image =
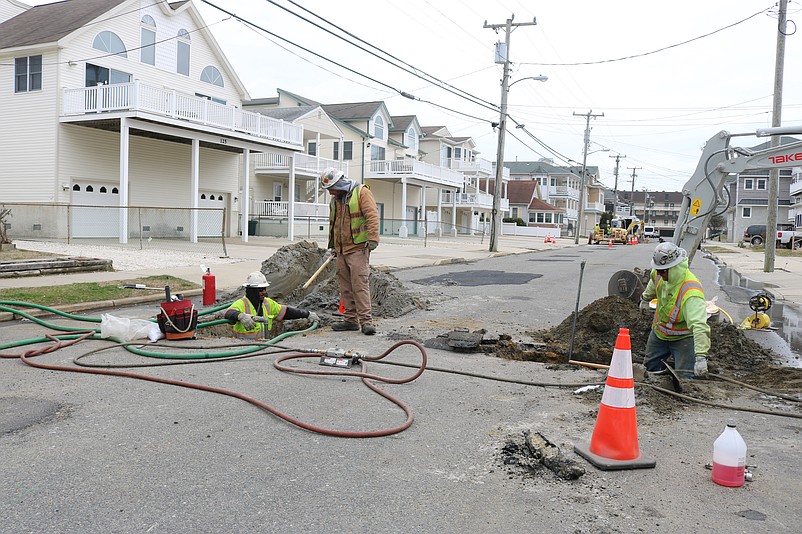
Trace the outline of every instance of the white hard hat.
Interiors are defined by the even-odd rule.
[[[658,244],[654,251],[651,264],[652,268],[660,270],[665,270],[677,265],[683,261],[688,255],[686,250],[671,242],[665,242]]]
[[[322,172],[320,176],[321,184],[324,189],[328,189],[338,182],[340,179],[344,177],[344,173],[340,170],[333,167],[328,167]]]
[[[243,287],[266,288],[270,285],[263,273],[257,271],[249,274]]]

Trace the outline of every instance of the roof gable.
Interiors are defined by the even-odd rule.
[[[0,25],[0,49],[20,47],[57,42],[64,37],[77,30],[119,5],[130,0],[68,0],[49,4],[35,6],[5,22]]]

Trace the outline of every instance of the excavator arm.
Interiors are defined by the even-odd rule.
[[[673,238],[673,242],[687,251],[691,262],[703,238],[707,227],[720,205],[726,207],[728,199],[724,198],[726,176],[730,174],[753,170],[790,168],[802,166],[802,142],[789,144],[757,151],[745,148],[735,148],[729,145],[732,137],[752,136],[761,137],[777,135],[802,133],[802,127],[788,127],[759,129],[753,134],[730,134],[723,130],[711,138],[705,145],[702,156],[695,171],[683,188],[683,199]]]

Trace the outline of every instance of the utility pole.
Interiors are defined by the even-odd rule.
[[[616,161],[614,172],[615,179],[614,186],[613,214],[614,217],[617,212],[617,189],[618,185],[619,165],[620,160],[627,157],[624,155],[617,154],[614,156],[608,156],[610,157],[614,157]]]
[[[582,116],[586,117],[586,127],[584,135],[584,140],[583,161],[580,181],[579,208],[575,236],[575,244],[578,244],[582,221],[584,214],[584,206],[585,202],[584,198],[586,175],[586,161],[590,139],[589,138],[590,130],[589,123],[591,118],[603,117],[605,113],[597,114],[592,114],[592,110],[589,110],[589,112],[585,114],[580,114],[573,112],[573,116]]]
[[[776,50],[774,88],[772,120],[772,127],[781,127],[783,76],[785,48],[787,4],[787,0],[780,0],[778,19],[778,27]],[[766,241],[765,246],[764,272],[773,272],[776,252],[776,239],[767,237],[776,236],[777,212],[779,190],[779,181],[780,171],[776,168],[771,168],[769,176]],[[773,135],[769,146],[776,147],[780,145],[780,135]]]
[[[501,87],[501,99],[496,166],[496,173],[494,187],[494,193],[492,209],[491,230],[489,245],[489,252],[498,252],[498,237],[500,233],[502,220],[500,206],[500,199],[502,191],[505,133],[507,116],[507,102],[509,83],[509,69],[510,65],[509,56],[512,29],[522,26],[536,25],[536,18],[531,22],[513,23],[514,14],[503,24],[489,24],[485,21],[483,28],[493,28],[497,33],[500,28],[505,28],[505,50],[500,49],[500,43],[497,43],[497,56],[496,63],[501,62],[499,56],[503,56],[503,75]]]
[[[631,190],[630,205],[630,217],[634,217],[634,195],[635,185],[636,173],[635,171],[642,168],[634,167],[632,168],[628,168],[632,170]]]

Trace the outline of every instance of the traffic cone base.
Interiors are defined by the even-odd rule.
[[[628,329],[621,328],[617,338],[595,426],[590,442],[575,445],[574,450],[597,468],[603,470],[614,470],[648,468],[655,468],[656,460],[642,456],[639,449],[635,403],[634,386],[631,353],[631,343]]]

